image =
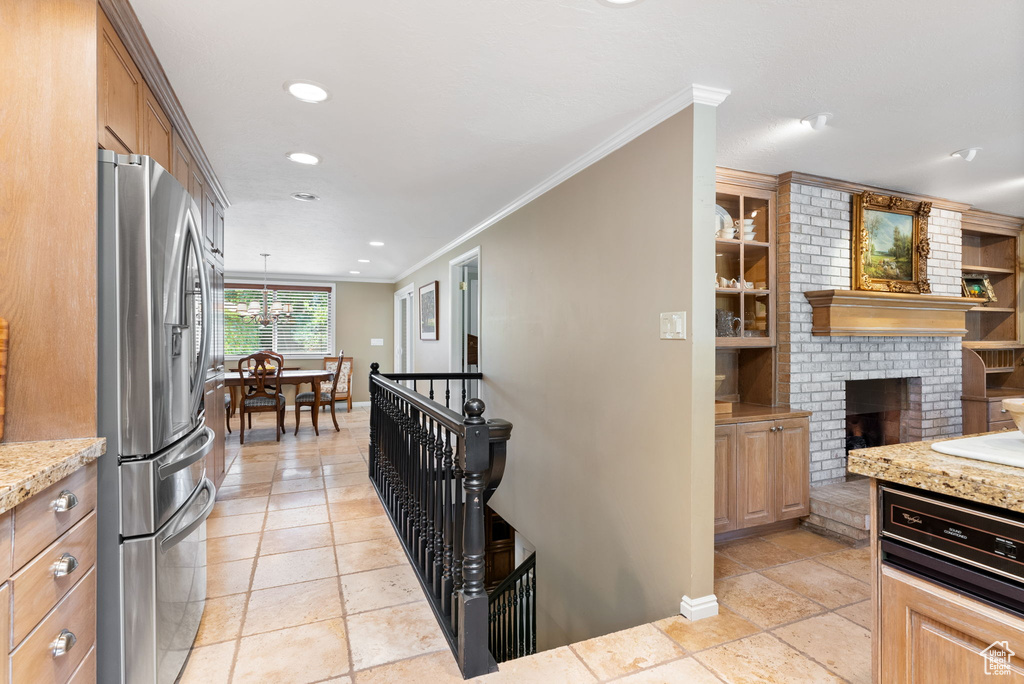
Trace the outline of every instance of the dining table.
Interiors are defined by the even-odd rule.
[[[312,413],[313,428],[318,431],[318,417],[321,405],[319,387],[319,383],[333,380],[334,372],[321,369],[286,369],[265,377],[268,384],[289,385],[299,385],[311,382],[314,395],[314,403]],[[258,378],[251,372],[241,373],[237,370],[225,372],[225,386],[229,387],[230,405],[228,419],[235,413],[237,405],[235,389],[243,386],[256,385]]]

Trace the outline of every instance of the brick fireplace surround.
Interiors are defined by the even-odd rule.
[[[846,381],[881,378],[909,378],[910,403],[915,409],[908,432],[910,442],[956,435],[961,432],[961,339],[957,337],[812,337],[812,308],[802,293],[815,290],[852,289],[851,241],[851,195],[847,192],[788,181],[779,187],[778,259],[779,263],[779,400],[795,409],[814,411],[810,421],[810,484],[821,485],[846,480]],[[927,270],[934,295],[961,296],[961,213],[932,207],[928,230],[931,246]]]

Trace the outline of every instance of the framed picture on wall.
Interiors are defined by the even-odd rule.
[[[438,323],[438,292],[439,282],[435,281],[419,288],[420,340],[439,340]]]
[[[866,192],[853,196],[853,289],[911,293],[929,293],[931,289],[927,275],[927,260],[929,255],[928,220],[931,208],[931,202],[909,200],[901,197]]]

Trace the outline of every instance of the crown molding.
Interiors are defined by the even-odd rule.
[[[153,94],[188,148],[195,162],[206,178],[212,191],[225,208],[231,205],[226,193],[218,178],[206,153],[170,83],[168,78],[144,30],[128,0],[99,0],[100,7],[104,11]]]
[[[963,213],[971,208],[970,204],[951,200],[863,184],[840,180],[798,172],[791,171],[781,174],[778,178],[779,188],[788,183],[795,183],[855,194],[866,192],[893,195],[898,195],[909,200],[930,202],[936,208]]]
[[[1021,233],[1024,228],[1024,218],[1016,217],[978,210],[971,209],[962,213],[962,228],[979,230],[983,232],[987,232],[1014,235]]]
[[[718,107],[728,96],[731,92],[730,90],[694,84],[689,87],[690,97],[692,103]]]
[[[389,284],[395,284],[396,280],[389,278],[359,278],[348,276],[325,274],[309,274],[275,273],[271,272],[266,274],[267,280],[272,282],[289,281],[296,281],[313,283],[334,282],[343,282]],[[251,272],[225,271],[225,280],[264,281],[264,272]]]
[[[773,191],[777,190],[779,183],[779,178],[773,175],[741,170],[722,167],[716,167],[716,180],[721,183],[742,185],[746,187],[754,187]]]
[[[562,168],[492,215],[396,276],[395,282],[401,281],[516,211],[659,124],[693,104],[720,104],[731,91],[705,86],[692,85],[664,101],[575,160]]]

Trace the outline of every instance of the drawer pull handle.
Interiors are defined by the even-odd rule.
[[[53,566],[53,577],[58,578],[69,575],[75,571],[79,564],[78,560],[72,555],[68,553],[63,553]]]
[[[51,652],[54,658],[61,657],[70,651],[76,643],[77,639],[73,632],[63,629],[57,637],[51,644]]]
[[[1007,409],[1003,408],[1002,410],[1001,408],[1001,413],[1005,413],[1004,414],[1008,412]]]
[[[62,490],[59,496],[53,501],[51,505],[54,511],[59,513],[68,511],[78,505],[79,501],[75,494],[68,490]]]

